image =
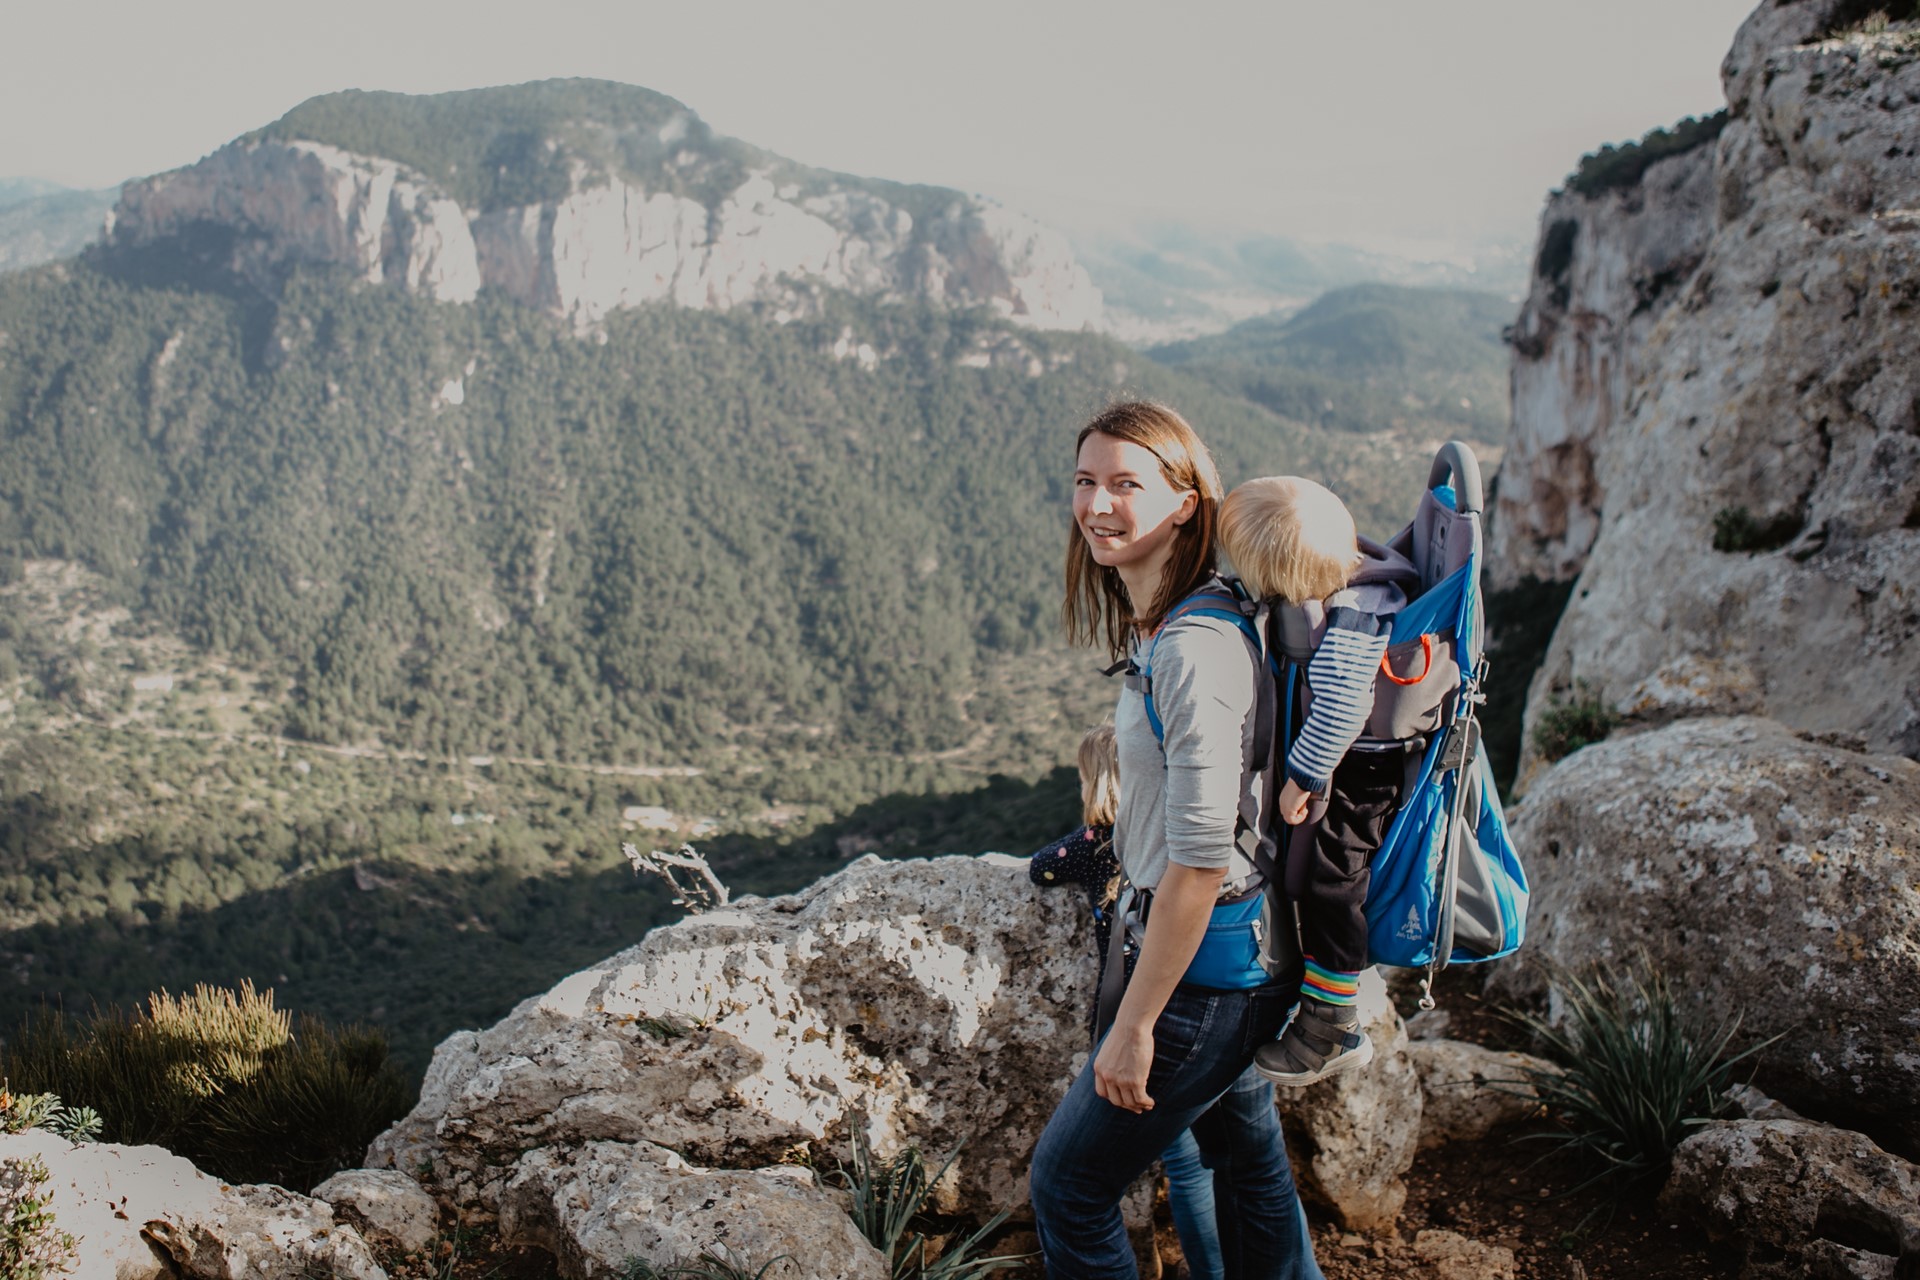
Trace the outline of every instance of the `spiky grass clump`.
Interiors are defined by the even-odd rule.
[[[1709,1027],[1682,1009],[1668,980],[1645,961],[1616,981],[1596,972],[1584,978],[1561,972],[1553,977],[1564,1007],[1557,1022],[1519,1011],[1506,1015],[1532,1033],[1563,1071],[1525,1070],[1526,1082],[1563,1127],[1545,1138],[1561,1147],[1595,1156],[1603,1166],[1594,1179],[1617,1178],[1627,1184],[1666,1175],[1676,1147],[1700,1124],[1727,1114],[1735,1067],[1775,1041],[1777,1036],[1729,1054],[1741,1020],[1736,1016]]]
[[[638,1257],[628,1258],[620,1280],[765,1280],[771,1267],[789,1257],[783,1254],[771,1259],[756,1270],[725,1249],[708,1249],[692,1259],[659,1265]]]
[[[1026,1262],[1029,1255],[977,1256],[985,1240],[1004,1223],[1009,1215],[1003,1210],[968,1235],[937,1232],[929,1204],[934,1190],[958,1158],[961,1148],[956,1148],[930,1176],[922,1151],[911,1145],[888,1162],[877,1163],[861,1128],[855,1127],[851,1172],[840,1175],[853,1196],[852,1218],[862,1233],[889,1261],[893,1280],[970,1280]]]

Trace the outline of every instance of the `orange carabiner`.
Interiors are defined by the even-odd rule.
[[[1391,668],[1388,656],[1383,654],[1381,661],[1382,670],[1387,679],[1396,685],[1409,686],[1418,684],[1430,673],[1433,657],[1434,635],[1424,633],[1420,638],[1424,661],[1423,669],[1418,676],[1404,678],[1396,675]]]

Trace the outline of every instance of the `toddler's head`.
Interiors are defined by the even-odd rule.
[[[1278,598],[1297,603],[1324,599],[1344,587],[1361,558],[1353,519],[1341,500],[1321,484],[1300,477],[1280,476],[1248,480],[1230,492],[1220,512],[1220,542],[1244,583],[1261,599]]]
[[[1116,820],[1118,799],[1118,760],[1114,726],[1108,722],[1090,729],[1083,737],[1077,754],[1083,806],[1083,824],[1091,826],[1112,826]]]

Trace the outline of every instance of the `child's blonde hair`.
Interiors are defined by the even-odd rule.
[[[1324,599],[1344,587],[1361,558],[1353,518],[1339,498],[1324,486],[1302,477],[1280,476],[1249,479],[1231,492],[1221,508],[1220,542],[1244,583],[1261,599],[1278,598],[1297,603]]]
[[[1118,765],[1115,729],[1111,723],[1104,723],[1089,730],[1083,737],[1078,750],[1078,766],[1082,784],[1083,824],[1091,826],[1112,826],[1116,820],[1118,801]]]

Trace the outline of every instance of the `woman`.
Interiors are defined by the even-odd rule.
[[[1129,882],[1154,894],[1143,942],[1111,1028],[1049,1122],[1034,1153],[1030,1190],[1049,1275],[1061,1280],[1136,1276],[1135,1265],[1118,1206],[1127,1186],[1188,1126],[1217,1178],[1219,1228],[1226,1275],[1233,1280],[1321,1280],[1284,1152],[1270,1084],[1249,1068],[1256,1048],[1276,1037],[1297,994],[1297,973],[1251,990],[1215,991],[1180,985],[1217,901],[1253,874],[1233,838],[1252,734],[1256,671],[1246,644],[1231,624],[1192,616],[1167,629],[1154,654],[1153,689],[1165,745],[1149,726],[1141,693],[1123,689],[1115,712],[1121,791],[1114,841]],[[1079,642],[1102,641],[1117,659],[1153,637],[1170,610],[1212,576],[1221,485],[1205,447],[1180,415],[1160,405],[1130,401],[1107,408],[1078,437],[1064,615],[1070,635]]]

